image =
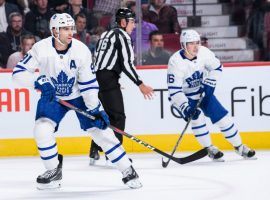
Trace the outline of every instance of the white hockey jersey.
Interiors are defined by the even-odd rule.
[[[222,66],[218,58],[215,57],[214,53],[204,46],[200,46],[197,56],[191,60],[187,58],[184,54],[184,50],[182,49],[173,54],[169,60],[168,67],[168,76],[167,78],[169,97],[172,105],[178,107],[184,103],[188,102],[188,98],[194,99],[194,100],[198,99],[200,95],[199,92],[202,82],[204,82],[214,87],[215,87],[216,82],[222,71]]]
[[[37,77],[33,74],[38,68],[39,72],[39,75],[46,75],[46,77],[50,78],[52,85],[54,85],[56,92],[56,96],[61,99],[66,100],[74,99],[82,95],[86,105],[90,109],[94,108],[99,104],[98,95],[97,96],[99,87],[95,75],[92,71],[93,70],[92,57],[91,53],[85,44],[73,38],[72,41],[68,47],[68,49],[64,51],[57,51],[54,47],[54,40],[51,36],[36,43],[32,48],[13,70],[13,79],[21,85],[25,87],[34,87],[34,82]]]

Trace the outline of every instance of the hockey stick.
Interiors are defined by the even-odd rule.
[[[174,147],[173,152],[172,150],[171,156],[173,156],[175,152],[179,145],[180,141],[181,141],[183,136],[187,129],[192,119],[195,114],[196,110],[200,105],[202,101],[203,97],[202,94],[199,100],[196,105],[194,113],[190,116],[182,132],[181,132],[180,136],[177,141],[177,142]],[[169,157],[168,161],[165,162],[162,157],[162,167],[165,168],[167,167],[171,159]]]
[[[198,151],[186,157],[180,158],[174,157],[162,151],[143,141],[139,139],[134,136],[127,133],[111,125],[109,125],[109,128],[118,133],[129,138],[130,139],[144,146],[149,149],[158,153],[180,164],[185,164],[199,159],[204,157],[208,154],[206,149],[205,148]],[[65,101],[60,99],[56,99],[59,103],[81,114],[90,119],[94,120],[95,118],[95,117],[80,109]]]

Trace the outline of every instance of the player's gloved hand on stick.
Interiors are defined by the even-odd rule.
[[[99,111],[100,103],[95,109],[91,110],[88,111],[90,115],[94,116],[95,118],[92,123],[94,127],[96,127],[100,129],[104,130],[108,127],[110,123],[109,118],[107,114],[104,110]]]
[[[182,104],[179,108],[179,112],[182,118],[187,122],[190,117],[192,116],[192,120],[194,120],[198,119],[199,116],[201,112],[199,109],[193,108],[190,106],[188,102],[186,102]]]
[[[41,91],[41,99],[42,99],[47,102],[50,102],[54,100],[56,94],[54,86],[50,83],[49,79],[44,75],[38,77],[36,81],[34,82],[35,86],[35,90],[36,89]]]
[[[203,94],[204,92],[203,103],[208,104],[211,97],[213,96],[216,84],[216,80],[212,79],[210,79],[206,78],[203,82],[202,84],[201,91]]]

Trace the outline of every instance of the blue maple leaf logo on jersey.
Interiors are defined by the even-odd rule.
[[[72,89],[75,81],[75,77],[68,79],[68,77],[64,71],[61,71],[57,77],[57,80],[55,80],[52,76],[51,79],[55,87],[56,91],[56,95],[61,96],[68,96],[72,93]]]
[[[188,85],[189,88],[192,88],[200,86],[202,80],[203,74],[203,73],[198,72],[200,71],[196,71],[190,76],[192,77],[187,78],[186,81]]]

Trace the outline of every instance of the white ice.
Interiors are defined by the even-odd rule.
[[[49,200],[55,199],[60,200],[65,200],[74,199],[79,200],[83,199],[96,200],[130,200],[134,199],[139,200],[171,200],[236,200],[240,199],[247,200],[266,200],[270,199],[270,151],[257,151],[257,160],[244,160],[233,152],[225,152],[225,162],[219,163],[210,161],[207,157],[192,163],[184,165],[180,165],[172,161],[166,169],[162,168],[161,163],[161,157],[157,154],[130,154],[131,158],[143,184],[143,188],[135,190],[130,189],[121,182],[122,174],[115,169],[104,166],[104,157],[102,156],[97,166],[88,166],[89,160],[87,156],[64,156],[62,189],[41,191],[36,189],[35,178],[40,174],[45,172],[41,161],[38,157],[4,158],[0,158],[0,200],[7,200],[13,199],[24,200],[36,200],[40,199]],[[177,154],[177,156],[185,156],[188,154]]]

